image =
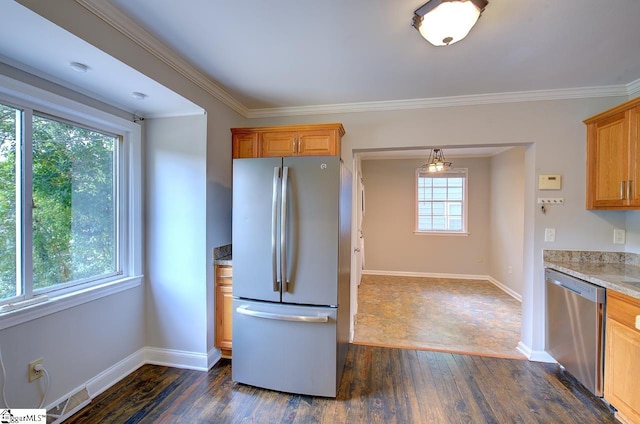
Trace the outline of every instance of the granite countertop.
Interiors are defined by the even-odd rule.
[[[623,293],[632,297],[640,299],[640,255],[622,252],[565,251],[545,250],[543,256],[545,268],[550,268],[589,282],[593,284]]]
[[[229,244],[227,245],[220,246],[213,249],[213,265],[232,265],[232,246]]]
[[[228,255],[226,256],[214,259],[214,265],[232,265],[232,255]]]

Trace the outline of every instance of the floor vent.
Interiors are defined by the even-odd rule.
[[[56,424],[61,423],[66,419],[85,406],[90,403],[91,400],[86,386],[68,398],[62,401],[57,405],[47,411],[47,424]]]

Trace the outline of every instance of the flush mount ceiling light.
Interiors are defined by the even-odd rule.
[[[429,155],[428,162],[422,167],[429,172],[441,172],[452,168],[452,162],[447,162],[441,149],[432,149]]]
[[[415,11],[412,26],[416,28],[425,39],[435,46],[446,46],[457,42],[464,38],[475,24],[488,3],[488,0],[430,0]]]

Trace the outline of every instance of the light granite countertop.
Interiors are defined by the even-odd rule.
[[[551,250],[545,250],[543,256],[545,268],[550,268],[589,282],[593,284],[623,293],[632,297],[640,299],[640,255],[622,252],[567,251]]]

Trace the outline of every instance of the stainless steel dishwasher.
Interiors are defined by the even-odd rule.
[[[546,289],[546,308],[547,312],[546,331],[546,350],[552,357],[588,389],[597,396],[603,396],[604,345],[605,289],[587,282],[551,269],[545,269]]]

